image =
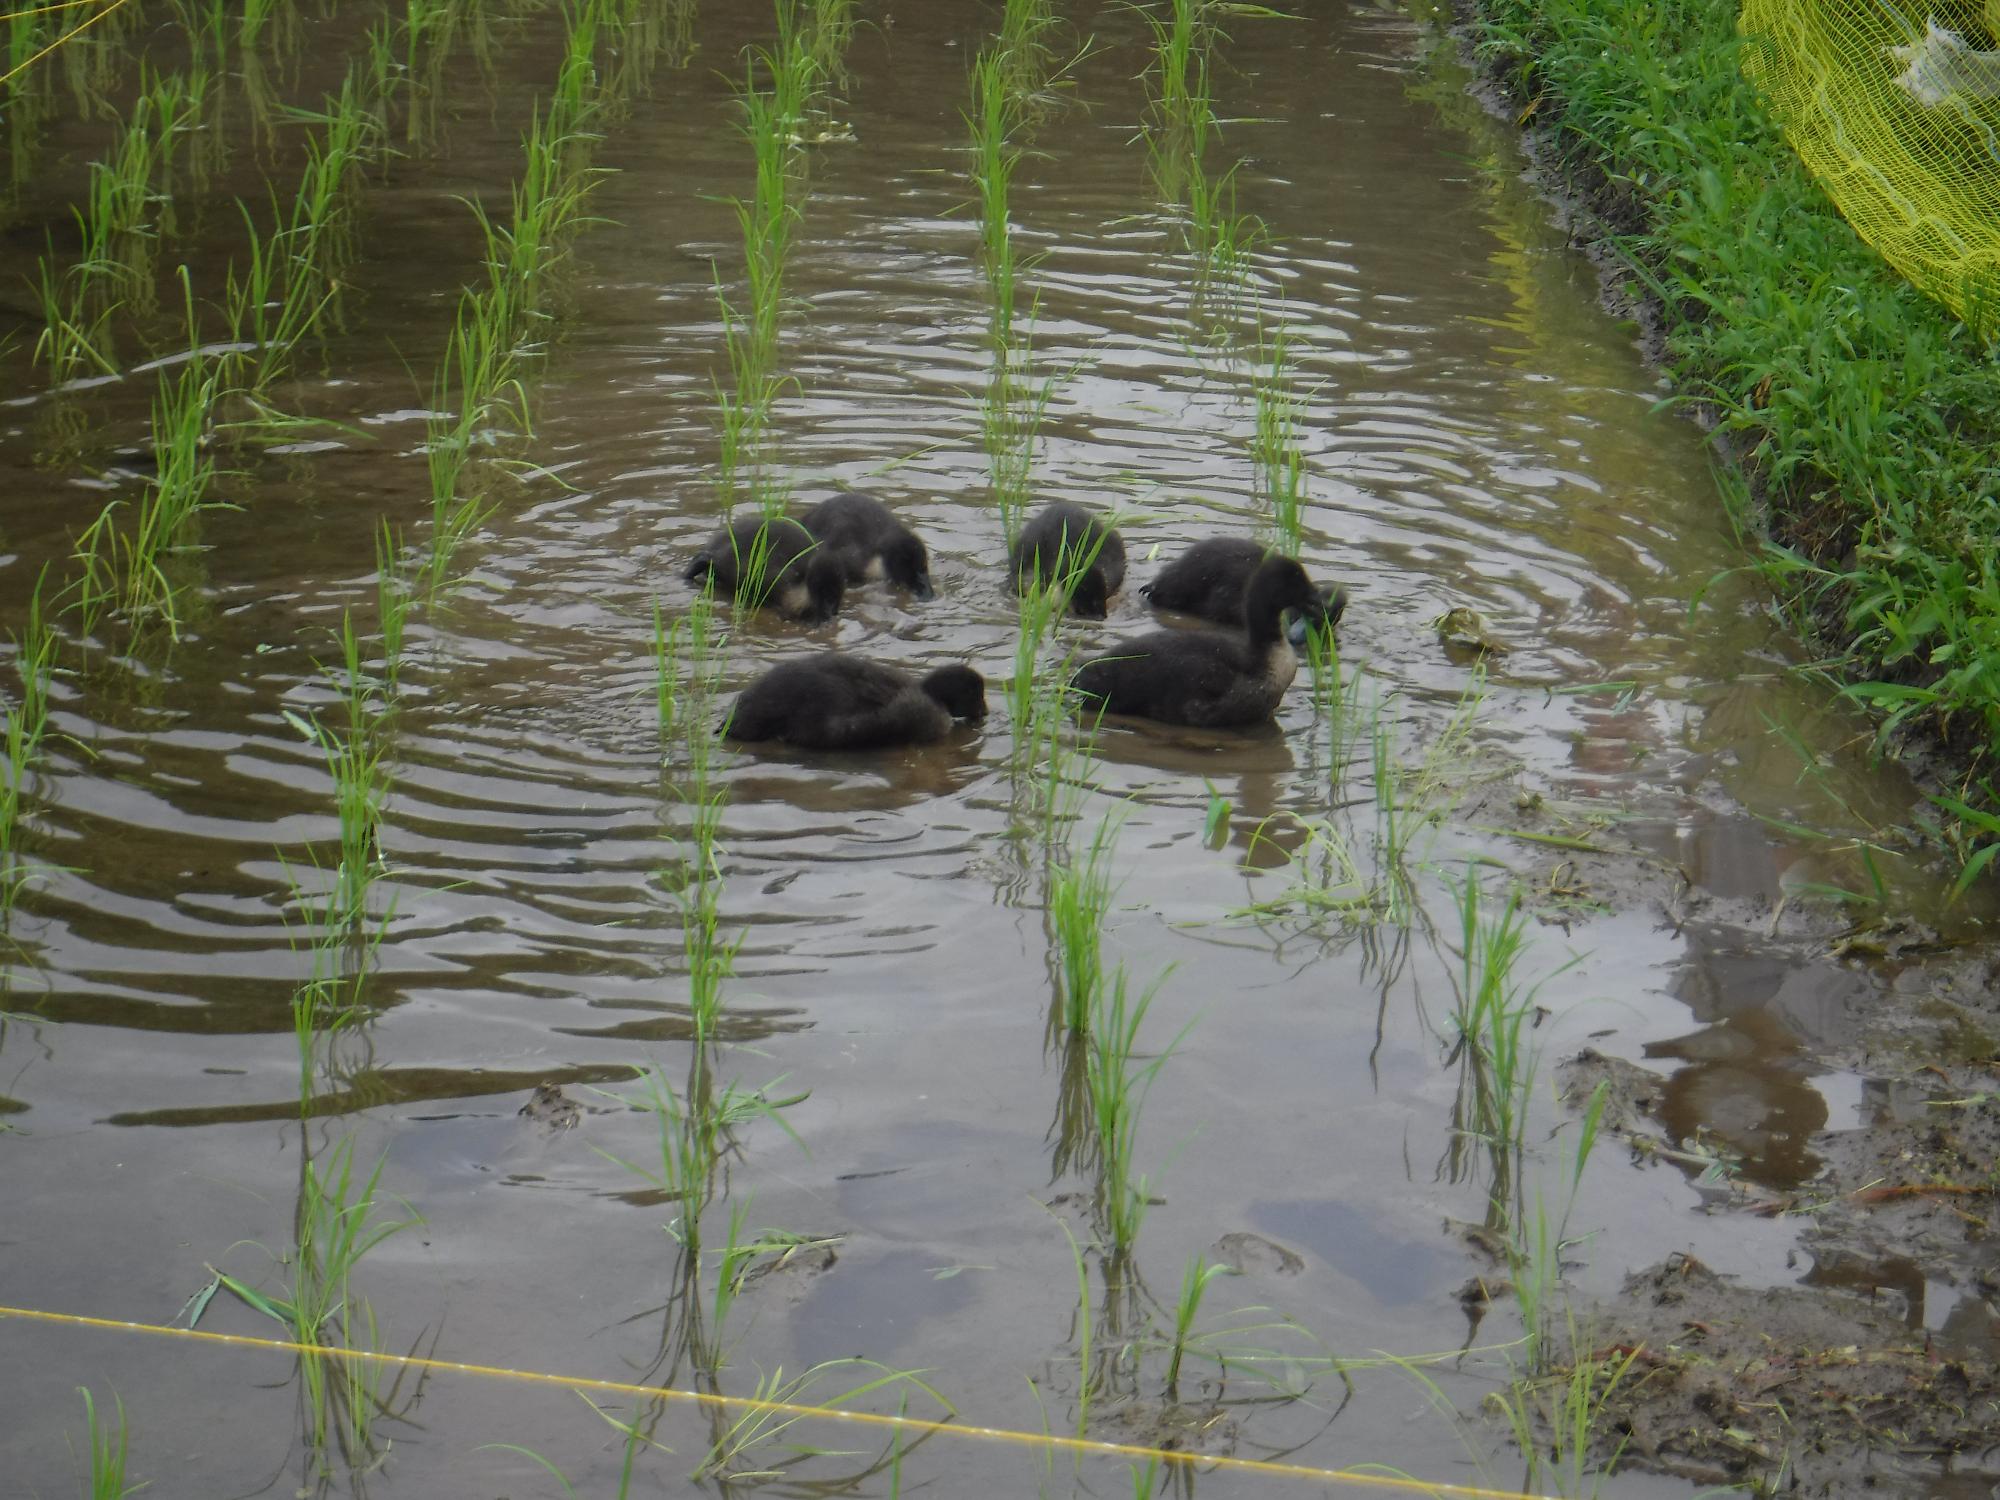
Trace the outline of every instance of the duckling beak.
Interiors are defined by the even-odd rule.
[[[935,596],[935,592],[928,575],[923,575],[917,579],[912,589],[913,597],[919,601],[931,601]]]

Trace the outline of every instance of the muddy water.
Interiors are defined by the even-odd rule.
[[[1801,680],[1753,585],[1709,579],[1739,563],[1697,433],[1653,409],[1661,391],[1490,127],[1401,14],[1363,6],[1238,27],[1218,89],[1244,206],[1272,227],[1255,274],[1310,386],[1308,564],[1351,590],[1342,652],[1371,675],[1405,760],[1417,761],[1469,684],[1428,624],[1450,606],[1477,607],[1512,651],[1492,666],[1453,816],[1419,850],[1447,869],[1480,856],[1533,885],[1544,1059],[1593,1043],[1661,1073],[1673,1130],[1741,1155],[1748,1179],[1783,1186],[1815,1171],[1809,1134],[1862,1116],[1863,1081],[1814,1060],[1857,1037],[1896,979],[1797,939],[1813,883],[1859,879],[1801,827],[1842,835],[1908,818],[1910,789],[1866,764],[1864,731]],[[416,629],[384,843],[395,913],[313,1144],[348,1136],[423,1222],[370,1254],[359,1279],[391,1350],[614,1379],[654,1374],[670,1333],[671,1212],[608,1156],[645,1157],[649,1121],[603,1093],[649,1062],[684,1067],[689,1032],[675,907],[654,883],[678,816],[653,727],[650,610],[686,606],[680,561],[714,525],[712,387],[722,361],[708,265],[740,254],[726,195],[748,189],[723,71],[764,20],[754,5],[702,15],[702,53],[608,132],[603,183],[537,409],[540,479],[506,489],[453,611]],[[333,831],[324,769],[282,715],[316,705],[341,610],[370,608],[376,517],[419,529],[427,509],[418,387],[476,253],[457,194],[499,188],[516,170],[516,131],[558,32],[531,19],[487,95],[472,70],[443,155],[401,160],[371,189],[349,328],[297,400],[357,430],[317,453],[254,458],[207,529],[210,607],[169,659],[61,684],[58,745],[35,818],[53,874],[24,906],[1,1051],[7,1303],[164,1322],[215,1265],[266,1283],[290,1234],[301,1147],[288,997],[305,970],[285,922],[287,868]],[[926,1370],[970,1422],[1040,1431],[1077,1420],[1077,1280],[1065,1229],[1088,1238],[1087,1179],[1067,1170],[1036,855],[1014,833],[1005,712],[976,733],[886,757],[727,758],[725,925],[744,937],[728,999],[726,1075],[811,1092],[787,1123],[747,1127],[728,1183],[749,1224],[841,1238],[833,1263],[778,1272],[745,1292],[722,1389],[850,1355]],[[1453,1142],[1452,908],[1435,873],[1418,882],[1431,917],[1405,932],[1242,915],[1288,887],[1279,848],[1328,803],[1324,738],[1301,686],[1270,731],[1221,736],[1110,729],[1084,820],[1123,809],[1108,954],[1159,989],[1148,1038],[1184,1036],[1146,1105],[1139,1157],[1157,1194],[1137,1254],[1150,1293],[1169,1302],[1187,1256],[1269,1240],[1208,1302],[1213,1321],[1258,1304],[1343,1356],[1437,1354],[1513,1336],[1503,1311],[1472,1328],[1453,1291],[1490,1267],[1453,1226],[1485,1216],[1485,1169]],[[941,2],[877,13],[854,45],[850,143],[820,150],[793,268],[779,451],[799,501],[851,484],[880,492],[928,538],[939,597],[921,605],[872,587],[820,632],[748,620],[728,645],[727,683],[825,642],[917,667],[962,658],[1003,679],[1014,636],[977,417],[988,357],[958,111],[985,9]],[[1078,19],[1099,43],[1016,187],[1040,368],[1066,374],[1050,403],[1038,488],[1126,511],[1136,577],[1193,537],[1256,530],[1242,353],[1195,336],[1186,263],[1149,201],[1136,128],[1144,25],[1114,5]],[[66,1489],[78,1383],[124,1398],[135,1472],[166,1493],[288,1493],[301,1486],[297,1393],[285,1358],[7,1323],[0,1458],[12,1494]],[[616,1489],[617,1435],[563,1392],[434,1376],[357,1493],[542,1494],[552,1482],[502,1442],[534,1447],[592,1495]],[[1240,1373],[1221,1392],[1218,1450],[1477,1481],[1459,1434],[1407,1374],[1373,1369],[1288,1401]],[[1699,1184],[1603,1150],[1583,1178],[1574,1284],[1598,1292],[1675,1247],[1756,1282],[1796,1281],[1793,1228],[1703,1216]],[[16,624],[33,577],[112,484],[37,462],[39,401],[8,408],[5,600]],[[908,1456],[902,1480],[952,1494],[1120,1490],[1116,1469],[938,1437]],[[1163,1433],[1156,1352],[1099,1394],[1093,1434],[1142,1441]],[[798,1463],[785,1485],[890,1494],[873,1435],[814,1431],[815,1444],[865,1453]],[[91,396],[92,441],[106,452],[143,437],[143,380]],[[645,1483],[681,1493],[705,1429],[675,1411]],[[1507,1372],[1501,1355],[1430,1370],[1466,1412]],[[1528,1138],[1552,1192],[1571,1144],[1541,1088]],[[516,1114],[538,1082],[566,1084],[584,1118],[553,1133]],[[262,1335],[273,1325],[218,1301],[203,1326]],[[1146,623],[1133,592],[1084,646]],[[1279,1481],[1215,1472],[1203,1492],[1269,1493]],[[1225,837],[1203,841],[1210,785],[1233,805]],[[195,255],[228,253],[219,212],[193,233]],[[1525,830],[1619,851],[1569,854]],[[37,389],[17,349],[9,388]]]

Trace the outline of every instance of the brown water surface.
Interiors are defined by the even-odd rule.
[[[1857,1038],[1895,977],[1794,938],[1820,884],[1860,884],[1837,839],[1910,819],[1913,791],[1866,761],[1866,729],[1805,680],[1754,583],[1713,577],[1741,565],[1698,432],[1655,408],[1662,391],[1488,124],[1400,10],[1356,3],[1236,25],[1216,84],[1243,207],[1270,225],[1253,277],[1309,388],[1307,564],[1353,596],[1341,637],[1414,765],[1469,685],[1428,622],[1470,605],[1513,650],[1492,664],[1454,816],[1418,842],[1425,917],[1406,932],[1241,913],[1286,891],[1298,823],[1327,809],[1326,745],[1302,675],[1271,731],[1222,736],[1108,727],[1083,826],[1122,808],[1107,955],[1159,990],[1145,1035],[1156,1048],[1189,1027],[1146,1103],[1139,1156],[1156,1196],[1136,1257],[1151,1295],[1170,1303],[1185,1259],[1239,1235],[1282,1246],[1210,1291],[1209,1317],[1261,1304],[1343,1356],[1435,1354],[1513,1337],[1511,1312],[1471,1330],[1454,1289],[1491,1268],[1452,1226],[1486,1217],[1487,1166],[1454,1130],[1452,875],[1482,857],[1538,888],[1523,979],[1544,979],[1533,1044],[1546,1064],[1590,1040],[1662,1073],[1671,1130],[1738,1155],[1750,1181],[1784,1187],[1813,1173],[1812,1131],[1860,1117],[1864,1082],[1814,1059]],[[716,524],[714,382],[724,372],[710,261],[734,276],[749,168],[724,76],[768,18],[748,5],[704,7],[698,57],[616,122],[536,410],[538,478],[504,485],[453,609],[414,628],[384,844],[394,905],[356,1032],[304,1136],[321,1148],[344,1133],[423,1223],[372,1252],[358,1277],[390,1350],[608,1378],[666,1377],[673,1208],[614,1160],[654,1151],[647,1118],[614,1098],[635,1067],[685,1068],[689,1033],[678,909],[657,883],[681,815],[654,727],[651,609],[685,609],[682,561]],[[179,649],[143,669],[95,668],[58,684],[57,743],[31,815],[50,874],[24,903],[0,1043],[6,1304],[166,1321],[215,1265],[269,1286],[291,1233],[301,1143],[290,1000],[307,960],[289,923],[288,873],[333,835],[329,777],[284,715],[323,705],[341,610],[372,611],[376,518],[424,530],[423,390],[478,250],[458,194],[502,190],[561,30],[544,10],[513,33],[489,96],[470,63],[441,151],[397,160],[368,189],[348,326],[296,399],[354,430],[309,452],[248,457],[205,530],[208,605]],[[744,939],[728,994],[724,1075],[811,1093],[786,1122],[746,1126],[728,1185],[748,1224],[841,1238],[832,1262],[763,1277],[744,1292],[722,1389],[849,1355],[925,1370],[971,1423],[1064,1432],[1077,1421],[1077,1279],[1066,1230],[1088,1239],[1088,1176],[1070,1168],[1035,842],[1016,833],[1006,712],[979,730],[879,757],[726,755],[724,926]],[[746,618],[728,643],[726,684],[826,642],[915,668],[969,659],[998,684],[1011,669],[1015,623],[978,421],[990,356],[963,144],[967,65],[992,8],[938,0],[866,11],[842,113],[856,142],[818,147],[791,275],[778,453],[799,503],[851,484],[877,491],[927,538],[939,597],[922,605],[873,585],[823,631]],[[1148,188],[1141,145],[1143,20],[1114,4],[1076,17],[1097,43],[1016,183],[1037,369],[1055,375],[1036,488],[1124,511],[1135,584],[1194,537],[1256,533],[1248,364],[1192,317],[1192,268]],[[121,1395],[134,1427],[132,1471],[166,1495],[290,1494],[301,1486],[296,1385],[286,1358],[2,1323],[0,1462],[9,1495],[69,1492],[77,1383]],[[548,1454],[586,1495],[616,1491],[618,1435],[564,1393],[435,1376],[378,1469],[333,1490],[430,1497],[553,1492],[510,1442]],[[1244,1373],[1220,1390],[1237,1453],[1477,1481],[1454,1425],[1393,1368],[1283,1402]],[[1600,1149],[1570,1220],[1584,1292],[1679,1247],[1752,1281],[1795,1282],[1793,1227],[1704,1216],[1701,1185]],[[37,571],[132,473],[39,462],[47,401],[17,346],[3,409],[5,624],[17,628]],[[949,1495],[1130,1491],[1114,1469],[938,1437],[910,1455],[902,1483]],[[27,271],[99,128],[59,128],[48,187],[21,207],[2,280]],[[812,1442],[872,1455],[798,1463],[783,1492],[892,1493],[874,1435],[815,1430]],[[1159,1437],[1157,1353],[1098,1393],[1095,1436]],[[149,381],[135,376],[85,394],[94,457],[144,442]],[[178,245],[216,281],[252,169],[239,164]],[[681,1494],[704,1428],[676,1411],[642,1471]],[[1561,1192],[1573,1137],[1538,1088],[1529,1167]],[[1509,1367],[1491,1354],[1429,1370],[1466,1413]],[[543,1081],[583,1104],[577,1129],[545,1132],[516,1112]],[[1132,588],[1080,649],[1147,623]],[[1626,854],[1577,858],[1504,830],[1571,835]],[[219,1298],[203,1325],[264,1335],[275,1326]],[[1279,1482],[1215,1472],[1202,1493],[1272,1494]],[[1210,786],[1232,804],[1226,838],[1204,843]],[[1929,903],[1920,877],[1891,864],[1894,903]],[[1923,1316],[1941,1327],[1955,1299],[1935,1284]]]

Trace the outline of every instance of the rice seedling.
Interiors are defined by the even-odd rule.
[[[29,599],[26,622],[15,642],[14,663],[22,681],[19,704],[4,706],[4,730],[0,730],[0,746],[4,746],[5,765],[0,767],[0,922],[11,908],[32,872],[21,860],[19,848],[20,820],[29,788],[40,767],[50,717],[49,690],[58,654],[58,640],[42,614],[42,590],[48,574],[45,566]]]
[[[1522,1183],[1527,1167],[1519,1142],[1509,1144],[1495,1136],[1486,1137],[1497,1196],[1490,1196],[1487,1222],[1498,1234],[1506,1250],[1510,1282],[1522,1320],[1525,1377],[1535,1381],[1547,1375],[1552,1364],[1557,1308],[1568,1311],[1562,1284],[1563,1256],[1571,1247],[1567,1229],[1582,1177],[1600,1132],[1609,1086],[1601,1081],[1585,1105],[1566,1181],[1562,1185],[1563,1210],[1552,1221],[1545,1194],[1538,1183],[1532,1196],[1532,1211],[1525,1205],[1526,1191],[1516,1190],[1514,1207],[1507,1206],[1506,1182]]]
[[[108,155],[90,164],[85,208],[77,212],[85,246],[77,265],[87,301],[98,308],[120,300],[142,316],[153,312],[156,300],[153,274],[154,252],[161,231],[155,217],[171,200],[171,167],[174,142],[187,106],[187,88],[178,78],[156,79],[142,66],[141,88],[129,118],[116,137]]]
[[[1180,1293],[1174,1307],[1174,1317],[1169,1348],[1169,1361],[1165,1379],[1166,1394],[1170,1400],[1177,1399],[1179,1376],[1200,1308],[1211,1283],[1220,1276],[1231,1274],[1231,1268],[1223,1264],[1208,1262],[1198,1254],[1189,1260],[1184,1270]]]
[[[80,294],[84,282],[78,278],[76,265],[60,275],[56,272],[53,244],[40,260],[36,288],[44,322],[32,354],[36,363],[47,368],[52,389],[60,390],[86,374],[115,375],[117,367],[112,363],[109,321],[117,303],[100,303]]]
[[[1538,1059],[1529,1039],[1538,1009],[1536,998],[1542,984],[1578,961],[1574,957],[1529,985],[1515,972],[1530,943],[1519,888],[1510,887],[1503,905],[1494,910],[1477,871],[1469,866],[1462,877],[1447,882],[1459,911],[1460,972],[1455,984],[1453,1053],[1463,1064],[1453,1115],[1455,1136],[1485,1145],[1493,1167],[1488,1199],[1490,1219],[1520,1245],[1530,1231],[1538,1235],[1546,1253],[1538,1262],[1523,1251],[1514,1254],[1517,1288],[1526,1288],[1529,1301],[1536,1300],[1536,1289],[1553,1285],[1559,1269],[1556,1258],[1561,1227],[1552,1233],[1538,1197],[1534,1223],[1528,1223],[1520,1180],[1526,1115]],[[1572,1177],[1572,1192],[1595,1140],[1602,1099],[1593,1100]],[[1529,1317],[1530,1340],[1539,1338],[1539,1318]]]
[[[1263,498],[1270,510],[1273,544],[1287,556],[1298,556],[1306,497],[1306,468],[1299,430],[1300,408],[1289,367],[1290,334],[1282,321],[1272,331],[1259,319],[1256,361],[1252,376],[1255,421],[1250,454]]]
[[[990,332],[993,363],[982,407],[982,439],[987,452],[992,493],[1010,544],[1016,537],[1033,497],[1033,475],[1048,408],[1056,390],[1070,371],[1050,375],[1037,382],[1032,377],[1032,338],[1003,338],[996,329]]]
[[[1571,1356],[1566,1368],[1554,1374],[1518,1378],[1486,1399],[1503,1414],[1527,1465],[1521,1488],[1538,1492],[1550,1489],[1565,1500],[1596,1500],[1621,1459],[1630,1433],[1617,1432],[1610,1421],[1609,1404],[1632,1374],[1642,1352],[1636,1348],[1596,1352],[1592,1340],[1577,1328],[1573,1315],[1568,1320]]]
[[[77,556],[82,569],[77,602],[87,635],[103,607],[116,606],[138,630],[157,622],[178,640],[187,580],[173,565],[189,555],[198,514],[218,504],[208,495],[218,471],[206,443],[208,419],[220,390],[220,369],[201,344],[186,266],[179,268],[186,302],[188,353],[176,364],[163,367],[153,403],[152,428],[156,471],[136,506],[129,530],[116,524],[122,502],[112,501],[77,539]]]
[[[334,782],[339,829],[338,857],[326,917],[329,924],[354,930],[368,919],[368,896],[381,868],[380,831],[392,779],[386,763],[385,706],[381,682],[364,667],[359,639],[350,612],[344,612],[340,639],[344,665],[337,679],[345,722],[338,728],[330,728],[316,716],[303,717],[287,710],[284,717],[298,733],[321,749]]]
[[[766,433],[784,381],[778,370],[785,273],[796,229],[803,216],[800,141],[806,101],[818,67],[799,36],[790,3],[780,3],[781,39],[777,50],[757,50],[738,94],[742,132],[753,148],[754,176],[751,197],[731,199],[744,245],[745,307],[732,306],[715,272],[733,392],[718,391],[719,422],[724,448],[722,479],[724,508],[734,508],[739,474],[748,467],[753,494],[767,516],[782,513],[783,492],[763,483]]]
[[[1046,907],[1058,973],[1058,1010],[1063,1028],[1072,1033],[1086,1033],[1100,1010],[1105,979],[1102,958],[1102,933],[1114,890],[1110,867],[1121,817],[1115,810],[1101,820],[1088,850],[1079,858],[1050,866]]]
[[[671,634],[661,638],[656,664],[656,694],[664,713],[671,699],[681,757],[672,790],[682,809],[683,827],[677,839],[678,860],[659,877],[680,907],[689,1010],[699,1057],[717,1033],[723,1006],[723,985],[732,973],[742,936],[722,937],[720,923],[724,879],[720,859],[721,822],[728,792],[715,775],[717,746],[711,726],[721,664],[721,643],[712,596],[704,589]]]
[[[52,111],[52,102],[43,71],[31,65],[48,44],[43,12],[32,8],[16,8],[6,19],[6,76],[4,113],[7,121],[11,186],[17,194],[32,175],[41,142],[41,128]]]
[[[144,1484],[128,1484],[126,1479],[129,1441],[129,1426],[121,1398],[114,1397],[115,1418],[101,1418],[92,1393],[87,1387],[77,1387],[85,1407],[89,1468],[85,1491],[87,1500],[120,1500],[142,1488]]]
[[[1186,1027],[1159,1052],[1147,1057],[1139,1048],[1139,1034],[1159,986],[1158,980],[1135,1000],[1129,998],[1126,974],[1120,964],[1108,985],[1099,985],[1089,1026],[1088,1083],[1098,1140],[1099,1177],[1096,1206],[1116,1256],[1123,1257],[1131,1251],[1150,1204],[1149,1178],[1135,1172],[1138,1123],[1146,1097],[1160,1072],[1187,1033]]]
[[[193,1328],[217,1291],[226,1290],[249,1307],[276,1322],[295,1343],[366,1349],[378,1347],[379,1335],[372,1309],[355,1285],[355,1271],[366,1256],[390,1237],[423,1221],[412,1212],[409,1218],[387,1218],[380,1204],[381,1160],[364,1180],[357,1178],[353,1138],[342,1137],[321,1162],[308,1152],[302,1157],[301,1188],[295,1220],[295,1253],[290,1257],[288,1296],[270,1295],[229,1273],[210,1267],[211,1280],[191,1298],[184,1312]],[[390,1404],[379,1387],[375,1361],[348,1361],[302,1352],[299,1363],[307,1440],[324,1473],[331,1453],[339,1451],[351,1465],[375,1461],[372,1423]]]
[[[1151,171],[1161,198],[1177,204],[1185,197],[1191,177],[1200,174],[1207,146],[1217,126],[1209,84],[1210,54],[1218,33],[1212,0],[1166,0],[1165,9],[1149,8],[1141,11],[1154,37],[1154,51],[1145,73],[1150,99],[1145,135]]]
[[[1186,207],[1190,249],[1200,264],[1193,305],[1218,335],[1225,332],[1239,305],[1251,268],[1251,253],[1270,238],[1268,228],[1259,216],[1237,209],[1236,176],[1240,163],[1214,178],[1197,162],[1187,172]]]
[[[766,1477],[783,1473],[762,1450],[775,1446],[793,1460],[821,1454],[828,1451],[784,1437],[804,1418],[800,1413],[773,1408],[806,1405],[836,1411],[882,1389],[917,1390],[932,1400],[946,1417],[957,1414],[954,1406],[916,1372],[895,1370],[868,1359],[846,1358],[822,1362],[788,1379],[781,1367],[759,1377],[752,1397],[759,1404],[733,1419],[718,1422],[719,1435],[689,1475],[694,1483],[710,1476],[722,1482],[754,1473]],[[820,1389],[835,1372],[849,1369],[881,1372],[835,1395],[820,1395]]]
[[[658,1065],[636,1071],[641,1090],[636,1094],[606,1094],[629,1108],[654,1116],[656,1155],[642,1163],[597,1147],[599,1154],[644,1180],[661,1197],[678,1205],[676,1219],[666,1227],[689,1258],[690,1271],[698,1267],[702,1253],[704,1217],[719,1190],[718,1176],[724,1155],[733,1147],[740,1127],[759,1119],[774,1123],[797,1144],[799,1139],[781,1113],[809,1096],[805,1092],[778,1094],[782,1077],[755,1089],[732,1082],[717,1088],[708,1082],[704,1066],[686,1091],[677,1093]],[[725,1317],[734,1293],[734,1289],[717,1291],[715,1310]],[[720,1337],[720,1317],[708,1335],[711,1348]],[[739,1225],[732,1229],[728,1245],[737,1245]],[[739,1253],[725,1265],[739,1264],[744,1257]]]
[[[980,234],[980,263],[991,297],[989,344],[996,353],[996,375],[1004,374],[1013,332],[1017,272],[1009,205],[1013,177],[1023,154],[1013,137],[1020,123],[1020,106],[1009,75],[1010,50],[998,40],[980,51],[972,66],[972,107],[963,114],[972,136],[971,180],[976,196]]]
[[[811,77],[830,86],[844,89],[848,84],[845,56],[856,29],[855,0],[806,0],[806,13],[802,24],[799,44],[810,58]]]

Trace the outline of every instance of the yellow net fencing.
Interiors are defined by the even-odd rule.
[[[1743,65],[1801,158],[1854,229],[1905,277],[1988,338],[2000,332],[2000,0],[1927,4],[1917,0],[1742,0],[1739,23],[1746,40]]]

